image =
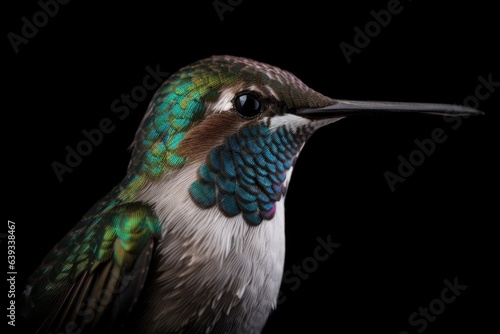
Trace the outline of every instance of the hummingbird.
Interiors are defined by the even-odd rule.
[[[127,173],[123,180],[89,210],[75,226],[55,245],[29,279],[23,294],[22,316],[25,323],[36,329],[37,333],[79,333],[133,330],[138,333],[260,333],[277,302],[285,261],[285,197],[295,163],[304,144],[317,129],[352,115],[371,113],[419,113],[441,115],[477,115],[482,113],[471,107],[445,104],[338,100],[312,90],[291,73],[276,67],[246,58],[225,55],[206,58],[188,65],[169,77],[155,93],[135,135]]]

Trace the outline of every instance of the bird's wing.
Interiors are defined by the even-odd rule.
[[[24,313],[28,315],[27,320],[37,322],[38,333],[66,331],[69,326],[72,331],[86,332],[120,320],[132,309],[140,294],[146,278],[154,249],[155,241],[161,237],[159,222],[152,208],[142,203],[134,202],[115,206],[104,214],[91,217],[81,222],[55,246],[29,280],[31,287],[30,291],[26,291],[26,303]]]

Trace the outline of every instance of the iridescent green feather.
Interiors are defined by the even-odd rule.
[[[30,277],[29,281],[32,286],[30,297],[30,302],[23,311],[30,315],[32,308],[38,309],[37,316],[41,315],[50,320],[49,328],[54,328],[55,318],[62,316],[58,314],[45,313],[62,308],[66,308],[68,316],[78,314],[83,306],[75,301],[83,302],[89,298],[96,298],[92,294],[108,289],[114,292],[114,287],[123,274],[132,273],[139,257],[145,252],[149,253],[144,263],[140,264],[143,269],[148,266],[151,255],[151,246],[155,239],[161,238],[161,230],[158,219],[151,207],[138,202],[117,205],[111,208],[101,207],[101,211],[97,210],[83,220],[59,242],[45,258],[38,270]],[[85,291],[81,290],[86,281],[97,288],[91,288]],[[144,274],[133,274],[135,278],[141,280],[145,278]],[[128,293],[134,295],[139,293],[140,286]],[[111,271],[103,269],[110,265]]]
[[[217,96],[211,92],[220,86],[222,78],[216,76],[205,81],[206,73],[200,68],[193,68],[192,72],[182,71],[170,78],[157,92],[150,106],[150,110],[143,121],[142,126],[136,135],[134,151],[129,170],[133,170],[136,177],[127,184],[127,192],[122,195],[126,196],[134,193],[147,181],[153,181],[158,179],[168,171],[181,167],[185,164],[187,157],[179,155],[176,151],[182,140],[193,124],[202,119],[205,111],[205,103]]]

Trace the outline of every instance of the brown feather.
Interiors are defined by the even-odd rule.
[[[182,156],[186,156],[195,161],[204,159],[209,151],[222,143],[223,139],[235,133],[244,125],[249,122],[234,114],[219,113],[221,114],[212,114],[206,117],[202,123],[196,126],[191,130],[187,134],[181,143],[178,149],[178,154]]]

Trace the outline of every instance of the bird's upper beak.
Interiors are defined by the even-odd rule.
[[[359,101],[345,100],[334,100],[336,103],[320,108],[307,108],[298,110],[296,114],[308,118],[314,119],[339,118],[353,115],[383,113],[416,113],[440,115],[454,115],[458,116],[479,115],[484,113],[474,108],[466,106],[446,104],[426,103],[400,102]]]

